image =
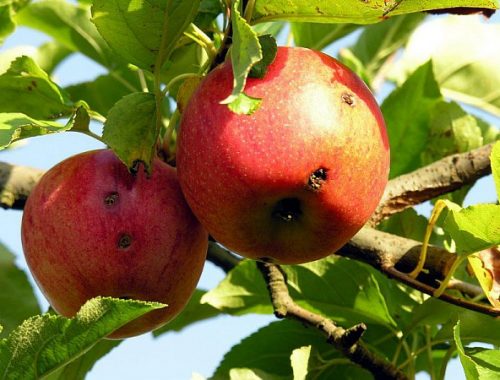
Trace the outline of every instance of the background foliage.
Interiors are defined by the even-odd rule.
[[[338,57],[361,76],[381,100],[391,145],[391,178],[395,178],[451,154],[465,152],[499,139],[498,122],[500,115],[500,53],[496,47],[500,38],[500,26],[476,16],[431,16],[421,11],[459,6],[497,8],[497,1],[390,1],[354,2],[257,0],[227,4],[219,0],[122,1],[0,0],[0,43],[19,27],[27,27],[49,35],[50,41],[36,48],[18,47],[0,51],[0,148],[25,138],[59,132],[74,131],[93,136],[110,146],[129,167],[139,160],[149,163],[155,152],[155,142],[160,138],[170,159],[175,153],[176,128],[180,116],[175,101],[184,102],[197,82],[227,50],[225,35],[232,30],[231,56],[236,78],[233,94],[226,101],[235,112],[248,113],[258,107],[259,100],[244,95],[245,79],[254,65],[270,54],[272,47],[266,35],[275,36],[278,41],[317,49],[338,50]],[[347,327],[363,322],[369,327],[363,338],[370,349],[386,358],[411,377],[423,370],[434,379],[443,378],[448,360],[458,356],[468,379],[496,377],[500,371],[500,327],[497,319],[439,301],[389,279],[374,269],[357,261],[332,256],[314,263],[285,267],[291,296],[301,306]],[[46,375],[50,379],[81,378],[119,342],[103,340],[103,336],[137,316],[162,305],[104,299],[91,300],[72,321],[41,311],[26,274],[15,266],[13,254],[0,245],[0,373],[3,378],[38,378]],[[295,321],[285,320],[270,323],[233,346],[218,365],[212,379],[293,379],[371,378],[370,373],[349,362],[314,329],[307,329]],[[175,321],[153,333],[157,337],[221,315],[272,314],[265,282],[253,261],[242,261],[213,289],[198,289],[184,312]],[[451,210],[431,242],[465,255],[500,243],[498,204]],[[78,52],[103,67],[106,72],[93,80],[67,86],[60,85],[53,75],[58,66]],[[388,219],[379,226],[380,230],[422,241],[428,220],[411,208]],[[445,197],[461,206],[469,190],[469,185]],[[457,278],[476,283],[463,266],[456,273]],[[473,348],[472,342],[488,344],[487,348]],[[500,174],[497,166],[494,174],[498,185]],[[233,16],[229,20],[225,9],[231,9]]]

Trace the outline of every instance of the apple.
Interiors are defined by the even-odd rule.
[[[178,141],[177,164],[179,180],[186,199],[192,210],[213,238],[229,249],[249,258],[283,264],[309,262],[332,254],[348,241],[366,222],[378,204],[388,180],[389,164],[389,146],[383,117],[375,99],[363,81],[344,65],[328,55],[304,48],[280,47],[274,61],[263,78],[248,78],[244,94],[263,100],[260,106],[252,115],[238,115],[221,102],[232,92],[233,76],[231,63],[226,61],[207,75],[191,97],[182,115]]]
[[[36,282],[51,305],[61,315],[72,317],[88,299],[98,296],[108,296],[166,303],[168,307],[153,311],[125,325],[110,335],[109,338],[123,338],[140,334],[159,327],[175,317],[184,307],[195,289],[205,263],[208,241],[208,235],[189,209],[182,194],[177,178],[176,170],[158,159],[153,160],[152,175],[148,178],[142,169],[133,176],[111,150],[98,150],[78,154],[63,161],[45,173],[28,198],[22,218],[22,244],[28,266]]]

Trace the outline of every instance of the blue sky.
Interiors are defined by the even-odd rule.
[[[149,334],[129,339],[98,363],[87,378],[91,380],[112,379],[144,379],[148,380],[161,379],[189,379],[194,371],[208,377],[231,346],[275,318],[271,316],[251,316],[235,317],[223,316],[207,322],[202,322],[192,326],[179,333],[169,333],[155,340]],[[16,149],[0,152],[0,160],[15,164],[32,166],[43,169],[48,169],[65,158],[79,152],[102,147],[98,141],[84,135],[75,133],[63,133],[31,139]],[[58,68],[55,74],[56,81],[62,85],[72,84],[91,79],[105,70],[83,56],[76,54],[66,61]],[[0,239],[17,257],[17,263],[22,268],[27,268],[22,253],[20,234],[21,212],[17,211],[0,209],[0,223],[2,227],[2,235]],[[44,35],[20,27],[13,36],[8,39],[0,51],[19,45],[38,45],[48,40]],[[495,200],[493,180],[489,177],[481,180],[467,198],[467,203],[490,202]],[[211,264],[207,263],[198,287],[206,289],[214,287],[224,276],[223,272]],[[446,378],[454,380],[464,378],[461,370],[455,361]],[[48,304],[38,292],[41,305],[45,310]],[[422,212],[428,212],[429,208],[425,206],[418,209]]]

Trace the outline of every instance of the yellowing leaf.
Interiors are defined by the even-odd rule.
[[[500,310],[500,251],[499,246],[476,253],[468,257],[469,264],[472,269],[475,276],[479,280],[480,285],[491,304],[491,305]]]

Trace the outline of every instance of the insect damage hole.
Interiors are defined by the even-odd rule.
[[[321,188],[323,184],[327,179],[327,169],[323,168],[319,168],[310,174],[307,185],[309,190],[315,191],[319,191]]]
[[[276,203],[273,209],[272,214],[273,218],[276,218],[287,223],[295,221],[299,219],[302,214],[301,203],[299,199],[295,198],[284,198]]]
[[[346,92],[344,92],[341,96],[343,102],[349,105],[349,106],[354,107],[355,105],[355,98],[353,94]]]
[[[116,192],[109,192],[104,198],[104,202],[105,206],[110,207],[114,205],[118,202],[119,196],[120,195]]]
[[[125,250],[126,249],[132,244],[132,238],[129,234],[125,233],[124,233],[119,236],[117,245],[119,249]]]

